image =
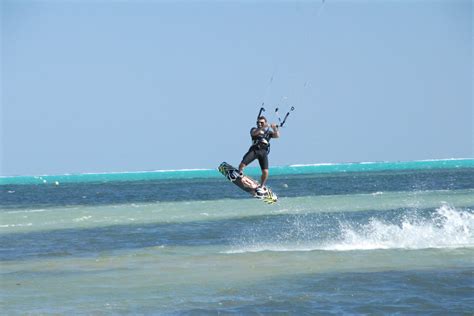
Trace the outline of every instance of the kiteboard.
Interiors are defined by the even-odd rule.
[[[256,189],[259,187],[259,183],[255,180],[245,175],[240,175],[239,170],[226,162],[222,162],[218,168],[219,172],[225,176],[228,180],[232,182],[241,189],[247,192],[256,198],[260,199],[269,204],[277,203],[277,197],[275,193],[273,193],[271,189],[267,187],[264,187],[265,191],[261,194],[258,193]]]

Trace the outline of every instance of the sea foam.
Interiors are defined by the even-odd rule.
[[[445,204],[440,207],[427,218],[416,215],[408,215],[399,223],[394,223],[375,217],[371,217],[366,224],[340,220],[340,234],[327,240],[285,240],[285,238],[279,238],[274,242],[250,242],[225,252],[226,253],[240,253],[270,251],[280,252],[309,251],[347,251],[389,249],[470,248],[474,248],[474,213],[470,210],[458,210],[451,206]],[[316,234],[312,232],[315,228],[312,224],[304,225],[299,226],[301,236]]]
[[[341,251],[348,250],[394,249],[398,248],[409,249],[444,248],[453,248],[474,247],[474,214],[467,211],[459,211],[452,207],[447,205],[443,205],[435,211],[429,219],[407,218],[399,224],[387,223],[382,220],[374,218],[370,219],[369,223],[358,228],[346,223],[342,223],[342,236],[341,240],[330,242],[320,248],[326,250],[337,250]]]

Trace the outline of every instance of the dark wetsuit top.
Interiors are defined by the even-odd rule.
[[[252,145],[244,156],[242,160],[242,164],[248,165],[256,159],[258,159],[261,169],[268,169],[268,156],[270,149],[270,142],[269,144],[270,139],[274,137],[274,132],[267,129],[264,135],[258,136],[252,136],[252,134],[257,128],[253,127],[250,132],[252,139]]]

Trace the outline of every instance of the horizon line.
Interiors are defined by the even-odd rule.
[[[41,177],[64,176],[94,175],[119,174],[159,173],[174,172],[208,171],[217,170],[217,166],[216,168],[195,168],[173,169],[140,170],[138,171],[124,171],[84,172],[80,172],[49,174],[35,174],[13,175],[0,175],[0,179],[4,179],[22,177]],[[331,163],[327,162],[317,163],[297,164],[283,165],[277,165],[269,168],[278,168],[291,167],[293,168],[317,166],[334,166],[338,165],[361,164],[393,163],[423,162],[450,161],[474,160],[474,158],[435,158],[433,159],[411,160],[400,160],[392,161],[388,160],[378,161],[344,162],[335,162]],[[258,166],[251,166],[250,168],[258,168]]]

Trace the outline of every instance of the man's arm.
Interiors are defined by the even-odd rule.
[[[258,128],[255,127],[251,129],[251,133],[250,131],[252,137],[257,137],[264,134],[266,127]]]
[[[273,133],[272,137],[275,138],[279,138],[280,136],[278,125],[274,124],[271,124],[271,128],[273,129]]]

